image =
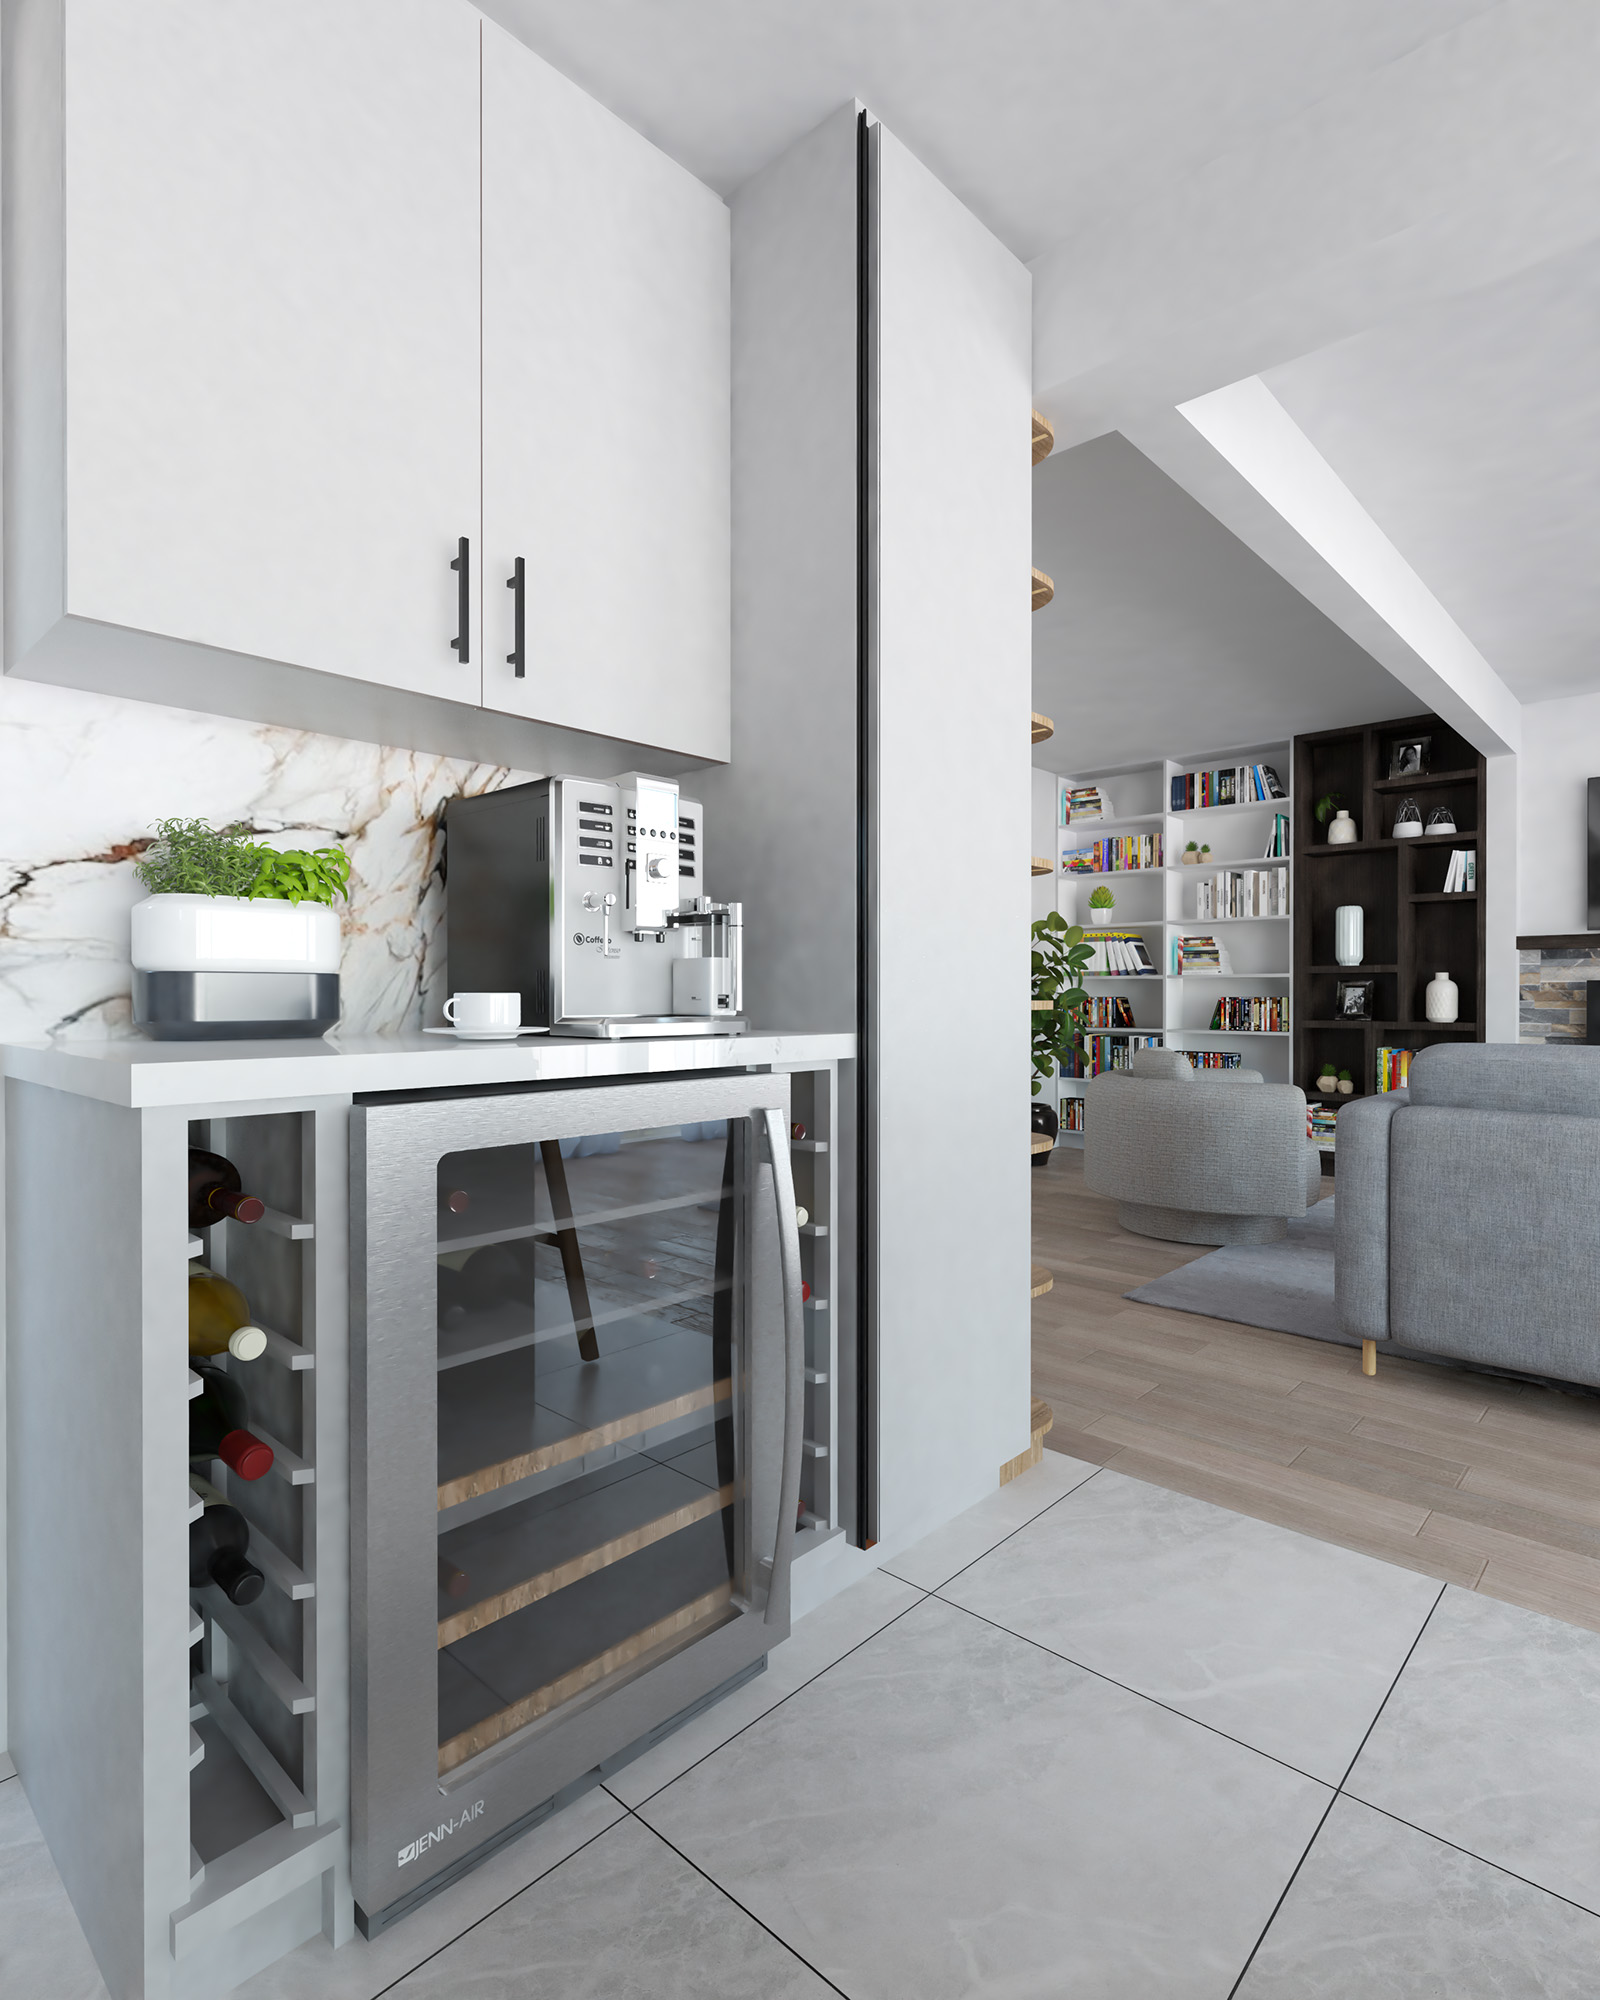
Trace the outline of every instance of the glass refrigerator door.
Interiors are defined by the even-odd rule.
[[[788,1632],[788,1575],[799,1506],[804,1361],[799,1246],[788,1152],[788,1078],[741,1075],[365,1104],[352,1110],[352,1344],[353,1868],[359,1917],[369,1936],[473,1857],[755,1665]]]
[[[438,1162],[438,1732],[440,1773],[736,1617],[753,1599],[746,1437],[740,1435],[737,1253],[747,1128],[737,1120],[449,1153]]]

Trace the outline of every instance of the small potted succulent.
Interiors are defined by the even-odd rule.
[[[1338,1074],[1338,1093],[1345,1096],[1353,1095],[1354,1085],[1351,1073],[1348,1069],[1341,1069]]]
[[[1321,1093],[1329,1095],[1334,1094],[1338,1091],[1339,1084],[1338,1073],[1331,1064],[1323,1063],[1316,1078],[1316,1089]]]
[[[1200,857],[1199,843],[1192,841],[1187,842],[1182,857],[1183,864],[1192,865],[1198,864]]]
[[[1096,924],[1103,925],[1111,922],[1114,910],[1115,899],[1112,891],[1108,885],[1102,883],[1092,890],[1089,899],[1089,907],[1092,921]]]
[[[339,1020],[340,919],[333,902],[348,893],[350,860],[340,848],[281,851],[250,839],[238,826],[217,830],[203,819],[158,821],[155,839],[135,865],[135,873],[151,893],[130,912],[135,1022],[157,1039],[205,1039],[322,1034]]]
[[[1199,859],[1202,866],[1206,863],[1211,855],[1212,851],[1209,844],[1203,844],[1200,850]]]

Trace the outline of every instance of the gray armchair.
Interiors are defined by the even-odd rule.
[[[1582,1045],[1432,1045],[1413,1058],[1408,1090],[1351,1101],[1338,1115],[1335,1302],[1343,1332],[1360,1341],[1369,1373],[1380,1344],[1600,1387],[1600,1052]]]
[[[1085,1095],[1085,1184],[1093,1191],[1117,1199],[1119,1222],[1130,1231],[1179,1242],[1215,1245],[1271,1242],[1286,1235],[1288,1219],[1302,1215],[1320,1194],[1320,1154],[1307,1141],[1305,1094],[1293,1085],[1267,1085],[1254,1070],[1197,1070],[1178,1051],[1138,1049],[1129,1070],[1107,1072],[1091,1081]]]

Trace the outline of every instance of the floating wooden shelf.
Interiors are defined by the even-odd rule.
[[[1032,462],[1035,466],[1052,452],[1055,439],[1054,426],[1035,409],[1032,413]]]
[[[1031,1266],[1031,1282],[1030,1297],[1035,1298],[1044,1295],[1053,1289],[1053,1275],[1047,1267],[1035,1264]]]
[[[1032,856],[1031,861],[1031,874],[1035,877],[1049,875],[1054,872],[1054,865],[1048,857]]]
[[[1034,745],[1049,739],[1054,735],[1055,726],[1052,719],[1037,712],[1032,712],[1031,725],[1031,739]]]
[[[1030,1148],[1032,1156],[1047,1153],[1052,1150],[1054,1142],[1047,1133],[1030,1133],[1031,1144]]]
[[[1058,1002],[1050,1000],[1035,1000],[1031,1002],[1031,1011],[1052,1011],[1056,1006]],[[190,1393],[198,1393],[197,1389]]]
[[[1032,572],[1031,608],[1035,611],[1045,607],[1052,601],[1055,591],[1053,580],[1035,567]]]
[[[1030,1418],[1031,1440],[1029,1449],[1004,1465],[1000,1471],[1000,1484],[1004,1484],[1040,1463],[1043,1452],[1045,1435],[1053,1426],[1053,1413],[1049,1405],[1036,1397],[1031,1400]]]

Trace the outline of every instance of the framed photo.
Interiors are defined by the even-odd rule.
[[[1425,735],[1395,740],[1391,745],[1388,776],[1395,779],[1420,776],[1427,772],[1431,753],[1431,736]]]
[[[1371,979],[1339,980],[1336,991],[1336,1013],[1341,1019],[1369,1019],[1372,1015],[1375,981]]]

